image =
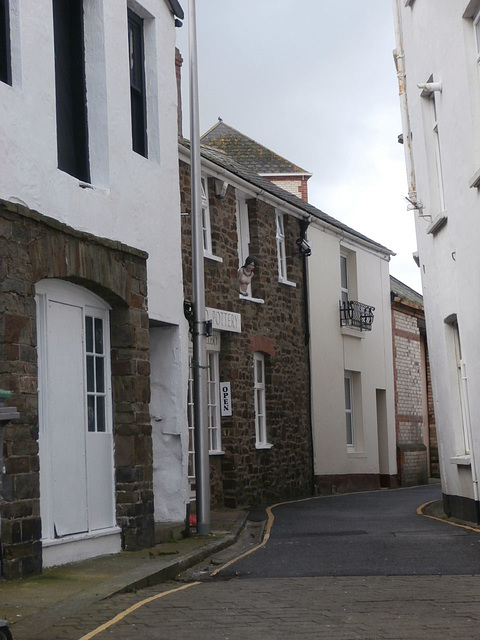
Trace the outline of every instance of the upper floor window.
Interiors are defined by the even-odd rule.
[[[437,175],[440,210],[441,212],[445,211],[445,203],[444,194],[443,177],[442,164],[438,126],[438,121],[436,100],[435,93],[433,93],[430,99],[431,100],[432,126],[434,146],[436,171]]]
[[[85,65],[83,0],[53,0],[54,41],[55,57],[55,81],[56,103],[58,168],[85,182],[90,182],[90,169],[89,165]]]
[[[8,84],[12,84],[11,72],[10,49],[10,30],[9,7],[9,0],[0,0],[0,81]]]
[[[284,219],[282,214],[276,212],[276,238],[277,248],[278,266],[279,280],[283,281],[287,280],[286,253],[285,244]]]
[[[208,255],[212,255],[211,227],[209,202],[208,193],[208,180],[205,176],[201,176],[201,189],[202,211],[202,224],[203,246],[204,253]]]
[[[341,302],[348,302],[349,298],[349,288],[348,267],[348,255],[344,253],[340,253],[340,262],[341,284]]]
[[[480,9],[475,16],[473,20],[473,24],[475,40],[476,53],[477,57],[477,62],[480,63]]]
[[[130,69],[131,122],[132,128],[132,147],[134,151],[147,158],[147,126],[144,53],[144,21],[132,11],[128,9],[128,18],[129,53]]]

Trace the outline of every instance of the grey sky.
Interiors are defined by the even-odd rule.
[[[392,52],[395,47],[391,0],[196,0],[201,132],[207,131],[221,116],[225,122],[313,174],[308,182],[311,204],[397,252],[390,265],[390,273],[420,292],[420,273],[411,256],[416,247],[413,218],[401,196],[407,193],[402,146],[396,141],[401,128],[397,81]],[[184,134],[188,136],[188,24],[188,19],[177,33],[177,43],[184,58],[183,75]],[[188,17],[188,0],[183,0],[182,5]]]

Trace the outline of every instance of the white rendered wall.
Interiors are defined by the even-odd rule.
[[[78,180],[57,168],[53,27],[51,0],[38,0],[27,4],[12,0],[14,21],[12,48],[14,75],[13,87],[0,82],[0,154],[4,160],[0,174],[0,198],[24,203],[31,208],[81,230],[123,242],[148,252],[149,289],[148,294],[150,317],[177,324],[182,316],[182,281],[180,239],[177,133],[177,94],[175,70],[175,29],[172,15],[165,0],[144,0],[131,6],[141,15],[154,17],[145,21],[147,71],[149,160],[132,151],[130,112],[130,94],[127,25],[127,3],[108,0],[86,0],[86,64],[90,159],[92,188],[81,188]]]
[[[434,218],[440,212],[436,203],[436,176],[432,171],[428,143],[431,134],[426,113],[427,101],[421,97],[417,84],[425,82],[433,73],[434,79],[442,82],[442,93],[436,93],[438,123],[447,223],[435,235],[426,233],[430,219],[422,219],[415,212],[418,248],[421,270],[439,449],[443,493],[473,498],[471,468],[451,463],[451,459],[465,453],[458,401],[458,385],[451,343],[451,328],[443,321],[456,313],[467,376],[468,405],[473,435],[472,445],[477,463],[477,476],[480,471],[480,370],[480,343],[478,330],[480,278],[480,269],[478,248],[480,243],[480,194],[478,189],[469,187],[470,178],[480,169],[480,72],[476,59],[472,20],[462,17],[468,4],[467,0],[436,0],[435,3],[415,2],[411,10],[400,2],[406,70],[406,83],[418,197],[425,206],[424,213]]]
[[[314,455],[315,475],[352,474],[396,474],[396,452],[394,406],[393,368],[389,287],[388,259],[362,249],[359,245],[342,241],[334,235],[325,232],[311,224],[308,233],[313,253],[308,259],[310,316]],[[357,271],[357,300],[375,307],[373,327],[371,332],[350,331],[351,335],[342,335],[339,314],[340,286],[340,248],[355,252]],[[345,369],[361,373],[361,407],[363,435],[359,433],[355,452],[347,452],[344,383]],[[388,440],[387,468],[380,469],[377,422],[376,389],[384,389],[386,393]],[[357,403],[354,414],[359,422],[360,408]]]
[[[147,252],[149,319],[174,326],[157,340],[157,330],[152,330],[152,414],[162,416],[163,422],[153,422],[155,517],[170,521],[184,518],[186,483],[186,420],[184,415],[186,384],[179,361],[189,352],[184,332],[180,223],[174,19],[165,0],[144,0],[128,4],[144,20],[146,61],[148,160],[132,150],[127,20],[127,2],[114,0],[85,0],[85,31],[87,98],[91,185],[83,185],[75,178],[57,168],[56,118],[52,0],[43,0],[27,3],[11,0],[13,87],[0,82],[0,154],[3,160],[0,175],[0,198],[18,202],[80,230],[119,241]],[[175,435],[168,433],[173,419]]]

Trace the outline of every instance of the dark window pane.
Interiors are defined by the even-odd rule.
[[[94,373],[94,356],[87,356],[87,392],[95,392]]]
[[[130,63],[131,113],[132,135],[132,147],[134,151],[147,158],[147,141],[146,132],[147,128],[146,119],[146,99],[144,65],[144,43],[143,20],[129,10],[128,15],[129,57]]]
[[[105,413],[105,398],[102,396],[97,396],[96,401],[97,399],[97,432],[105,432],[106,428]]]
[[[96,391],[102,394],[105,390],[104,364],[104,357],[98,357],[94,360],[96,360]]]
[[[58,168],[85,182],[90,182],[89,168],[86,91],[84,59],[83,0],[53,0],[55,71],[55,82]]]
[[[99,318],[95,318],[95,353],[100,354],[104,354],[103,339],[103,320]]]
[[[87,315],[85,319],[86,327],[86,351],[92,353],[93,351],[93,318],[88,316]]]
[[[10,36],[9,13],[9,4],[8,0],[0,0],[0,81],[11,85],[11,73],[10,50]]]
[[[95,397],[93,396],[89,396],[87,397],[88,405],[87,409],[88,411],[88,431],[90,432],[94,432],[95,430]]]

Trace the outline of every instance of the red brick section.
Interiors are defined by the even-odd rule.
[[[429,372],[426,342],[422,337],[420,328],[424,323],[424,314],[422,306],[396,297],[392,304],[392,320],[396,423],[397,456],[398,478],[403,487],[427,482],[428,476],[432,474],[433,468],[428,469],[427,450],[424,441],[423,429],[424,419],[424,401],[424,384],[428,385]],[[435,427],[431,423],[432,415],[429,410],[429,446],[431,459],[438,460],[438,449],[436,444]],[[427,380],[422,380],[424,373],[422,366],[422,349],[425,349],[425,358],[427,365]]]
[[[217,200],[214,194],[212,178],[208,179],[213,251],[223,262],[205,259],[206,306],[242,314],[242,334],[221,332],[220,380],[231,382],[233,416],[222,420],[222,445],[225,456],[210,457],[212,504],[233,507],[244,505],[263,504],[287,497],[310,494],[312,490],[312,463],[307,391],[309,387],[307,349],[304,343],[305,336],[302,273],[302,260],[295,241],[299,236],[299,221],[285,215],[285,226],[288,278],[298,286],[292,287],[279,283],[274,208],[256,199],[248,201],[250,229],[250,254],[258,257],[259,263],[253,282],[253,296],[265,300],[263,305],[239,299],[237,276],[239,263],[234,188],[229,186],[224,200]],[[254,388],[253,365],[254,349],[265,353],[267,433],[272,449],[259,451],[255,446]],[[183,260],[185,297],[191,300],[191,215],[182,217]],[[190,174],[188,165],[180,162],[181,211],[190,212]]]
[[[35,283],[44,278],[62,278],[92,290],[111,305],[111,347],[113,394],[117,520],[122,529],[123,548],[132,549],[150,546],[154,540],[151,431],[149,412],[149,337],[146,289],[146,254],[120,244],[78,232],[62,224],[23,207],[0,201],[0,370],[0,387],[11,391],[21,417],[4,427],[4,453],[5,473],[3,477],[1,512],[2,573],[5,578],[17,578],[41,571],[41,534],[38,441],[37,372]]]

